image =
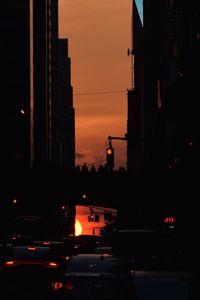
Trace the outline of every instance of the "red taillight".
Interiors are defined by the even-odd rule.
[[[5,264],[5,266],[13,266],[14,265],[14,261],[7,261],[3,264]]]
[[[31,246],[27,248],[29,249],[27,250],[34,251],[36,250],[36,247],[34,247]]]
[[[72,283],[66,283],[64,286],[64,288],[68,290],[72,290],[74,287]]]
[[[53,268],[57,268],[58,266],[59,265],[55,262],[50,262],[49,265],[49,267]]]
[[[54,282],[53,281],[52,286],[54,290],[58,290],[62,288],[64,288],[64,289],[69,291],[73,289],[74,287],[72,283],[67,283],[63,285],[63,283],[61,282]]]
[[[34,260],[29,259],[31,260],[27,260],[19,259],[21,260],[8,261],[4,262],[4,266],[9,266],[9,267],[13,266],[22,265],[40,265],[45,267],[55,269],[53,268],[58,268],[58,264],[57,263],[53,261],[52,262],[46,261],[36,260],[32,259]]]
[[[58,290],[62,288],[63,286],[64,285],[60,282],[54,282],[53,281],[52,286],[54,290]]]
[[[43,241],[43,245],[50,245],[50,242],[46,242],[48,241],[44,242]]]
[[[59,258],[63,260],[69,261],[67,260],[69,260],[69,256],[60,256]]]

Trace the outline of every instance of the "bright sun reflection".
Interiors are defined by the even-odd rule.
[[[75,236],[81,235],[82,231],[82,226],[79,220],[77,218],[75,221]]]

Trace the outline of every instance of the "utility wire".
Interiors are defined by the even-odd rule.
[[[104,94],[119,93],[123,93],[128,91],[122,90],[118,91],[110,91],[96,92],[81,93],[76,93],[72,95],[76,96],[89,95]]]

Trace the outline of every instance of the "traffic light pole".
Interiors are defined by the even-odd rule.
[[[108,136],[108,141],[107,145],[106,154],[107,155],[106,158],[107,163],[106,164],[107,168],[112,170],[114,167],[114,148],[112,146],[112,140],[127,140],[127,135],[126,133],[124,137],[116,137]]]
[[[111,144],[111,140],[127,140],[127,135],[126,133],[124,137],[116,137],[108,136],[108,138],[106,139],[108,139],[110,144]]]

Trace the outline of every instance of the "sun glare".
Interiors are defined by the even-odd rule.
[[[79,220],[77,218],[75,221],[75,236],[81,235],[82,231],[82,226]]]

